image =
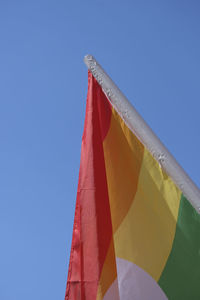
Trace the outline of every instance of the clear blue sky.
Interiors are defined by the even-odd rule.
[[[80,157],[81,138],[83,129],[87,88],[87,70],[83,62],[84,54],[93,54],[180,163],[195,182],[200,187],[200,158],[200,117],[200,2],[196,0],[143,1],[125,0],[49,0],[19,1],[1,0],[0,5],[0,194],[0,300],[58,300],[64,298],[71,241]]]

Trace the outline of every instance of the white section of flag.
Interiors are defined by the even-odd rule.
[[[131,262],[117,257],[117,271],[118,277],[113,283],[105,295],[103,300],[119,300],[118,295],[118,288],[119,286],[120,300],[166,300],[168,299],[156,281],[147,273],[139,267]]]

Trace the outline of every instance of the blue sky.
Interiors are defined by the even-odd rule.
[[[80,157],[81,138],[83,129],[87,88],[87,70],[82,60],[85,54],[93,54],[108,73],[198,186],[200,186],[199,172],[200,168],[200,140],[199,136],[200,126],[199,112],[200,108],[200,38],[200,4],[198,0],[141,1],[127,0],[60,0],[11,1],[0,0],[0,178],[0,234],[1,238],[0,263],[0,300],[45,300],[64,299],[71,240]]]

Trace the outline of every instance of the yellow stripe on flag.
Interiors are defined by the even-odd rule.
[[[133,262],[147,272],[157,281],[159,280],[171,250],[175,234],[177,220],[181,194],[180,190],[176,186],[161,168],[149,152],[145,148],[143,161],[140,173],[136,196],[125,218],[115,234],[114,239],[116,254],[116,256]]]

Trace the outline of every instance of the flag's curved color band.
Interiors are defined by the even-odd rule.
[[[82,141],[81,159],[75,216],[66,294],[65,300],[128,300],[135,299],[139,300],[190,299],[196,300],[200,298],[200,217],[171,179],[128,127],[111,105],[91,73],[89,72],[88,90],[85,125]]]

